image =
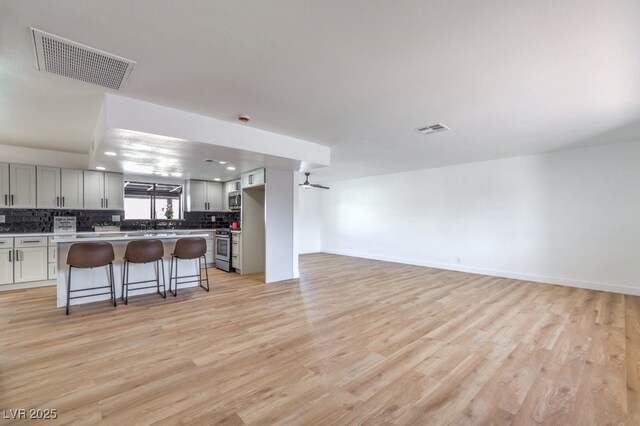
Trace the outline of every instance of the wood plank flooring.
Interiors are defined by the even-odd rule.
[[[324,254],[301,256],[301,280],[268,285],[262,284],[260,276],[245,277],[211,270],[212,292],[185,288],[177,298],[145,295],[113,308],[106,302],[74,307],[69,317],[56,307],[53,287],[0,293],[0,409],[56,408],[60,416],[47,424],[316,424],[576,424],[640,424],[640,298],[600,292]]]

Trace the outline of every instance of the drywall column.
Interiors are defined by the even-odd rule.
[[[268,283],[291,279],[298,277],[298,270],[293,258],[297,255],[294,242],[294,218],[295,214],[294,185],[294,172],[271,169],[266,169],[265,220],[266,227],[265,231],[266,247],[265,281]]]

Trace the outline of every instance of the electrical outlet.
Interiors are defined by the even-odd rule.
[[[5,215],[0,215],[0,223],[5,223]]]
[[[211,222],[215,222],[216,218],[215,216],[211,216]]]
[[[112,215],[112,222],[120,222],[121,218],[120,220],[120,215]]]

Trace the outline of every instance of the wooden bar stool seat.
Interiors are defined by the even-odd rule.
[[[113,267],[113,261],[115,258],[113,247],[110,243],[104,242],[89,242],[85,243],[76,243],[71,245],[67,257],[68,272],[67,281],[67,292],[66,315],[69,315],[70,300],[109,294],[114,307],[117,306],[116,301]],[[80,269],[94,269],[92,268],[107,267],[110,285],[71,290],[71,273],[73,268]],[[72,293],[85,292],[92,290],[104,289],[109,288],[110,292],[95,293],[76,296],[71,296]]]
[[[129,286],[131,285],[155,282],[155,285],[134,288],[133,290],[140,290],[150,288],[156,288],[158,294],[166,299],[166,294],[163,257],[164,255],[164,246],[161,240],[155,239],[150,239],[146,240],[138,240],[129,242],[125,250],[123,271],[122,290],[122,298],[126,305],[128,302]],[[155,279],[145,280],[129,282],[129,268],[131,263],[136,264],[142,264],[155,263]],[[162,271],[162,292],[160,289],[160,268]]]
[[[177,240],[174,251],[172,254],[170,266],[170,274],[169,291],[173,293],[174,297],[177,296],[178,284],[183,284],[197,282],[201,288],[209,292],[209,285],[208,272],[206,262],[206,252],[207,248],[205,239],[198,237],[190,237]],[[198,274],[178,276],[178,264],[180,260],[197,260],[198,262]],[[205,266],[205,278],[202,278],[202,262],[203,258]],[[180,279],[187,279],[189,278],[196,278],[190,280],[179,282]],[[172,283],[175,279],[175,291],[172,290]],[[206,287],[201,283],[206,282]],[[175,264],[175,272],[174,269],[174,262]]]

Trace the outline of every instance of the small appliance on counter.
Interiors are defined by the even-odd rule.
[[[226,228],[219,228],[215,230],[216,239],[215,246],[215,264],[217,269],[223,270],[227,272],[231,272],[231,245],[230,241],[231,235],[230,229]]]
[[[237,221],[236,223],[235,221],[231,223],[231,230],[239,230],[239,226]]]

